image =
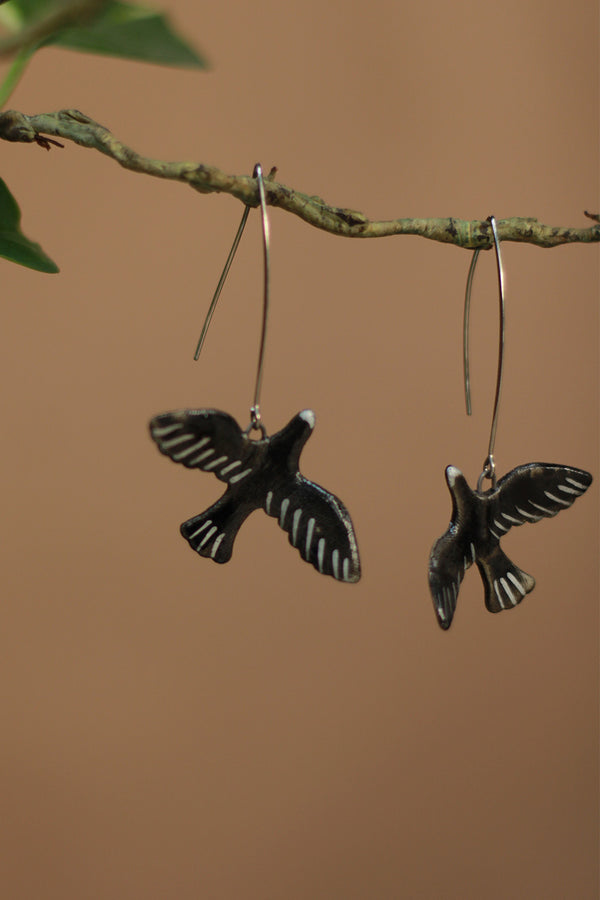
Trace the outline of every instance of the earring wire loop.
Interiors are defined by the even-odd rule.
[[[478,481],[477,491],[480,491],[485,478],[492,480],[492,488],[496,486],[495,461],[493,456],[498,422],[500,400],[503,376],[503,370],[505,339],[505,297],[504,272],[495,216],[490,216],[488,220],[490,224],[495,249],[499,299],[499,327],[498,360],[496,386],[492,419],[487,457],[484,463],[484,467]],[[474,251],[468,275],[465,296],[463,327],[463,353],[465,397],[467,414],[471,415],[471,401],[469,355],[469,333],[470,303],[474,273],[480,250],[479,248]]]
[[[251,422],[248,430],[261,430],[262,438],[266,437],[266,431],[262,423],[259,403],[262,384],[270,295],[270,232],[263,175],[261,165],[257,163],[254,168],[253,175],[257,180],[261,212],[263,243],[264,277],[262,326],[253,403],[250,409]],[[194,360],[198,360],[214,313],[222,290],[245,228],[251,207],[246,206],[233,243],[209,307],[197,345],[194,355]]]

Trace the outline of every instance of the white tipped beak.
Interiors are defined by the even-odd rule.
[[[311,429],[314,429],[316,419],[313,411],[309,409],[305,409],[299,413],[300,418],[301,418],[308,424]]]
[[[446,469],[446,479],[449,487],[453,487],[457,478],[462,475],[462,472],[456,467],[450,465]]]

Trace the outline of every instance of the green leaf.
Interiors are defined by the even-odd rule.
[[[207,63],[194,48],[175,32],[164,14],[153,9],[116,0],[109,0],[97,15],[81,24],[64,28],[47,38],[44,43],[86,52],[114,56],[152,63],[191,68],[207,68]],[[11,9],[13,20],[27,25],[48,12],[48,3],[41,0],[12,0]]]
[[[3,180],[0,177],[0,256],[14,262],[35,270],[48,273],[55,273],[59,271],[58,267],[44,252],[39,244],[28,239],[22,232],[20,228],[21,213],[18,204]]]
[[[61,46],[94,53],[111,55],[167,65],[196,68],[206,68],[206,61],[198,55],[194,49],[174,32],[164,14],[150,9],[113,0],[107,4],[99,16],[87,25],[69,28],[60,33],[54,42]]]

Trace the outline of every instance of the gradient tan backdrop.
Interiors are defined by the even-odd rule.
[[[274,432],[302,407],[315,408],[318,426],[303,456],[303,472],[339,495],[351,510],[360,543],[364,577],[358,586],[336,584],[302,563],[274,522],[257,513],[242,529],[231,564],[221,567],[195,556],[178,534],[179,523],[214,502],[222,485],[162,459],[146,433],[150,415],[179,406],[216,406],[246,423],[253,385],[260,320],[261,271],[259,218],[253,214],[200,363],[191,362],[197,334],[242,211],[239,202],[125,172],[104,156],[71,145],[47,154],[37,147],[2,144],[2,173],[23,206],[24,228],[61,264],[61,274],[48,277],[2,262],[2,629],[2,894],[11,900],[164,900],[355,900],[597,897],[598,705],[598,252],[589,245],[547,250],[505,244],[508,310],[506,376],[496,452],[500,474],[534,459],[592,470],[597,479],[587,495],[556,519],[513,531],[503,543],[508,553],[538,580],[534,593],[510,615],[489,615],[477,571],[468,573],[450,633],[436,625],[426,578],[429,550],[451,516],[443,467],[452,462],[474,483],[486,452],[496,365],[496,287],[492,254],[482,255],[472,303],[474,417],[464,416],[461,374],[461,311],[470,253],[417,238],[353,241],[327,235],[278,210],[272,210],[272,315],[262,405],[267,427]],[[283,183],[381,219],[403,216],[534,216],[547,223],[584,226],[583,210],[598,208],[598,12],[593,3],[507,0],[503,4],[370,2],[194,4],[165,0],[175,22],[211,58],[211,72],[183,72],[49,49],[40,54],[10,104],[27,113],[79,107],[143,154],[211,163],[236,174],[277,165]]]

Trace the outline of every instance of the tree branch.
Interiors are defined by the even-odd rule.
[[[169,162],[143,157],[120,142],[105,128],[77,110],[71,109],[49,114],[28,116],[16,111],[0,112],[0,138],[9,141],[29,143],[35,142],[50,149],[45,135],[53,135],[99,151],[110,157],[129,170],[185,183],[201,193],[221,192],[230,194],[248,206],[258,206],[259,202],[256,180],[247,175],[229,175],[215,167],[193,162]],[[265,183],[267,203],[297,215],[309,224],[335,235],[362,238],[370,238],[404,234],[411,234],[469,249],[490,249],[493,245],[489,224],[486,220],[469,221],[452,218],[421,219],[401,218],[389,221],[371,221],[362,212],[328,205],[322,198],[301,193],[273,180],[273,173]],[[527,243],[542,247],[553,247],[569,243],[600,243],[600,222],[585,229],[545,225],[532,218],[515,217],[496,221],[500,240]]]

